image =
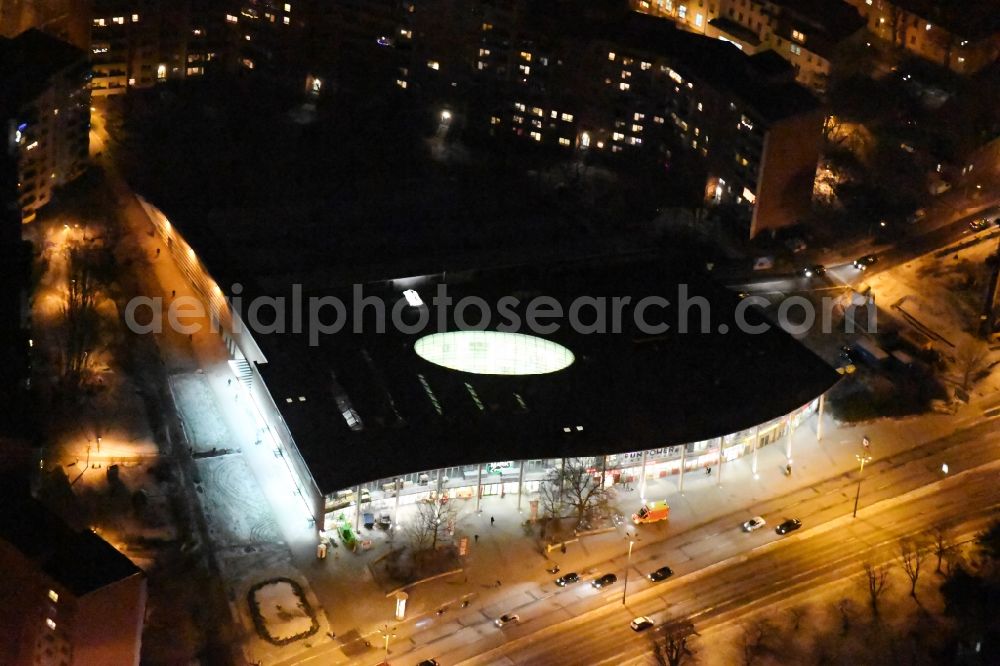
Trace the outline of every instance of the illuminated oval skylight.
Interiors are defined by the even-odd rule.
[[[451,369],[475,374],[498,375],[532,375],[553,373],[564,369],[573,363],[575,358],[572,352],[563,346],[545,339],[524,334],[489,331],[458,331],[432,334],[417,340],[414,346],[415,352],[422,358],[432,363]]]

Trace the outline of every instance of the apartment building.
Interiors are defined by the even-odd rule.
[[[772,49],[793,65],[798,82],[820,92],[825,91],[831,66],[839,47],[864,31],[864,21],[854,8],[842,0],[689,0],[631,0],[631,6],[638,12],[668,18],[684,29],[732,43],[749,55]]]
[[[0,605],[0,663],[12,666],[91,666],[97,664],[138,665],[147,592],[145,576],[131,561],[89,529],[75,530],[31,497],[5,497],[0,507],[0,568],[3,572],[5,597]],[[9,495],[9,484],[5,483],[4,495]]]
[[[995,63],[1000,55],[1000,7],[995,0],[848,0],[865,18],[869,30],[877,36],[910,53],[948,68],[959,74],[972,74]]]
[[[89,66],[84,52],[36,29],[31,29],[12,39],[0,38],[0,89],[5,91],[0,116],[12,119],[13,137],[18,156],[19,201],[24,223],[33,222],[39,209],[50,202],[55,189],[73,180],[83,172],[88,159],[90,115]]]

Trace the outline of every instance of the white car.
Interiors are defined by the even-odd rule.
[[[633,631],[640,632],[655,626],[653,620],[646,616],[640,616],[635,618],[630,622],[630,626]]]
[[[504,614],[495,620],[496,627],[503,627],[508,624],[515,623],[513,624],[519,623],[519,616],[515,614]]]
[[[767,524],[764,518],[760,516],[756,516],[743,523],[742,527],[745,532],[751,532],[763,527]]]

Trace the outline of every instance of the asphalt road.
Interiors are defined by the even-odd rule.
[[[630,569],[627,605],[621,604],[625,563],[624,556],[586,572],[582,582],[560,590],[551,581],[527,586],[518,601],[507,607],[475,609],[426,623],[406,642],[395,645],[393,662],[406,664],[433,656],[442,664],[618,664],[646,654],[653,630],[637,635],[627,625],[637,615],[652,615],[657,622],[692,620],[696,626],[732,618],[793,589],[859,573],[864,559],[890,559],[900,536],[927,531],[935,525],[982,518],[992,507],[1000,506],[1000,432],[996,416],[982,416],[947,437],[866,466],[857,519],[851,517],[857,483],[857,473],[839,475],[817,485],[753,507],[636,552]],[[780,538],[772,528],[785,517],[798,517],[804,524],[800,531]],[[664,563],[674,568],[675,578],[656,585],[643,577]],[[739,523],[754,514],[764,515],[769,526],[751,534],[742,533]],[[605,590],[594,590],[588,581],[606,572],[616,573],[620,581]],[[494,626],[493,619],[505,611],[519,614],[521,622],[501,629]]]

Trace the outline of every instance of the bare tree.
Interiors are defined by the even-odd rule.
[[[916,588],[923,562],[927,555],[927,550],[925,545],[921,542],[909,539],[904,539],[900,541],[900,558],[903,569],[911,583],[911,590],[910,595],[916,599]]]
[[[866,577],[866,587],[871,608],[874,617],[878,619],[879,611],[879,600],[881,596],[887,588],[890,566],[886,564],[882,565],[875,565],[867,562],[863,564]]]
[[[795,632],[799,631],[803,618],[805,618],[808,612],[808,607],[798,606],[792,606],[786,610],[789,613],[791,622],[791,629]]]
[[[63,378],[72,389],[78,387],[87,365],[87,358],[98,337],[98,318],[97,307],[98,283],[94,273],[91,255],[88,251],[76,248],[69,248],[67,258],[66,297],[62,307],[63,323],[63,345],[64,349]]]
[[[744,625],[741,642],[742,652],[742,663],[746,666],[751,666],[766,655],[770,648],[766,643],[767,639],[775,632],[775,628],[771,622],[766,619],[759,619],[748,625]]]
[[[563,467],[552,474],[550,478],[541,484],[540,493],[540,502],[545,515],[555,518],[567,517],[566,513],[574,517],[578,528],[609,511],[610,492],[602,486],[599,475],[596,479],[594,471],[580,459],[572,459],[566,461]]]
[[[937,560],[935,572],[941,575],[941,567],[942,561],[951,547],[950,537],[947,528],[940,526],[936,526],[932,533],[932,547]]]
[[[690,643],[691,638],[698,635],[690,623],[684,623],[666,628],[661,640],[653,639],[653,657],[658,666],[680,666],[684,664],[693,662],[696,653]]]
[[[434,501],[429,502],[418,502],[416,506],[416,515],[408,525],[406,531],[411,547],[416,554],[431,553],[437,550],[439,543],[444,540],[453,527],[457,517],[457,510],[453,504]]]
[[[988,349],[984,344],[976,342],[969,342],[960,347],[956,356],[956,366],[959,376],[959,385],[962,391],[967,393],[973,384],[988,366]]]

